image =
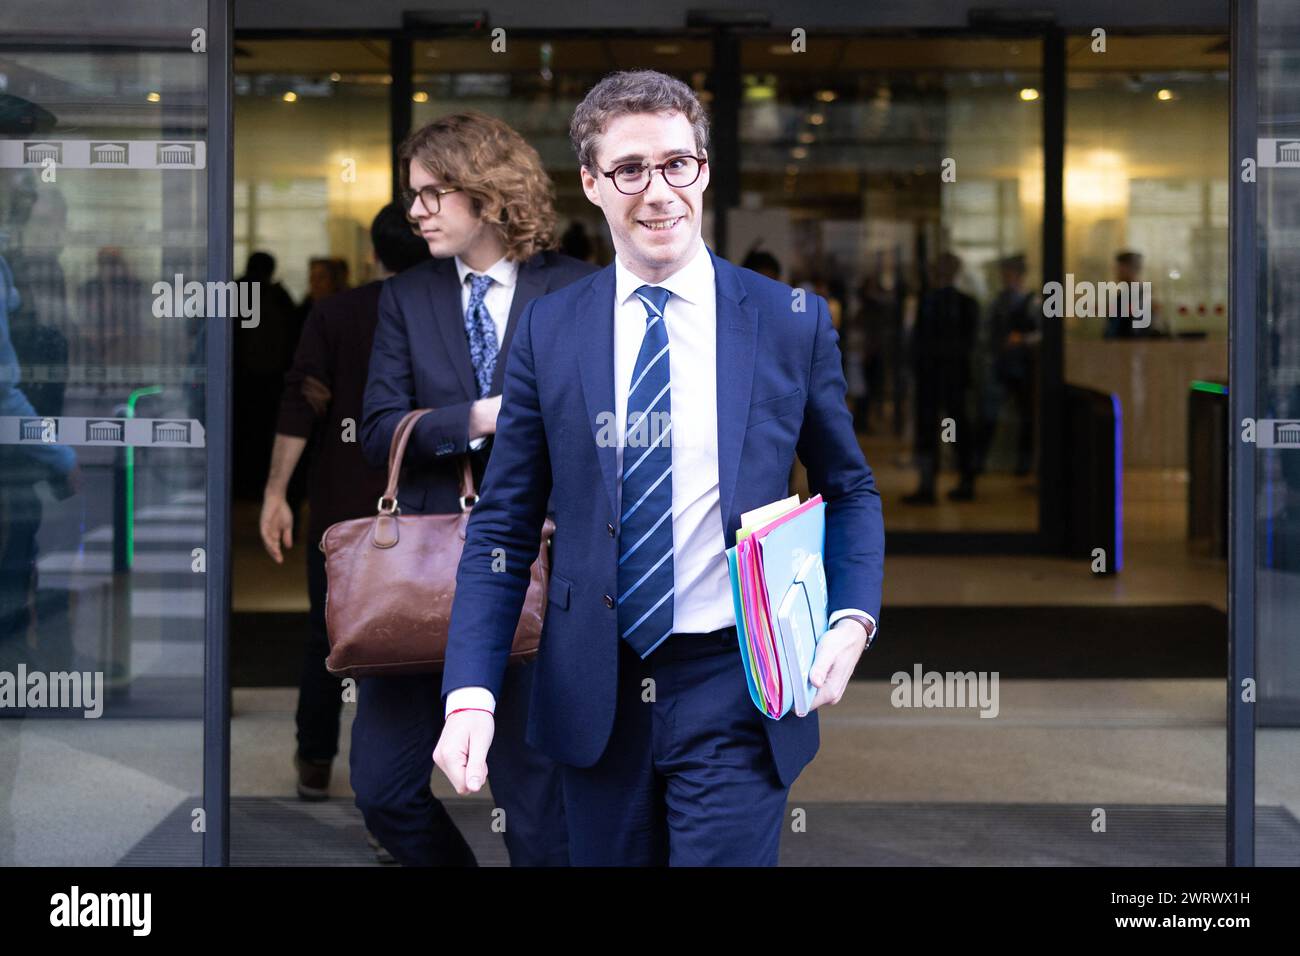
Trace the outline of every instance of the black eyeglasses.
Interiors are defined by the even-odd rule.
[[[633,163],[620,165],[611,171],[599,171],[611,180],[618,191],[626,195],[635,195],[648,190],[655,170],[661,171],[667,184],[676,188],[685,188],[696,182],[707,159],[685,155],[672,158],[661,164]]]
[[[436,215],[440,212],[441,196],[461,191],[461,187],[440,188],[432,185],[427,185],[418,190],[408,188],[403,190],[401,196],[405,210],[409,211],[418,195],[427,212],[431,215]]]

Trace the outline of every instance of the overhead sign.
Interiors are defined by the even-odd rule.
[[[42,444],[75,445],[182,447],[205,448],[205,431],[196,419],[160,419],[104,417],[0,416],[0,445],[37,445]]]
[[[202,141],[178,140],[67,140],[30,139],[0,141],[0,167],[41,169],[51,165],[57,168],[134,169],[203,169],[206,163],[206,144]]]

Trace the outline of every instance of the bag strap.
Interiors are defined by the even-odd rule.
[[[395,428],[391,442],[388,463],[388,480],[383,496],[379,499],[378,510],[380,514],[396,514],[398,483],[407,444],[416,424],[430,409],[415,409],[404,415]],[[462,458],[461,490],[460,503],[463,511],[468,512],[477,500],[469,457],[465,454]]]
[[[431,409],[416,409],[408,412],[400,419],[394,430],[390,443],[387,466],[389,475],[392,475],[395,462],[400,472],[399,445],[404,435],[409,429],[413,427],[414,423]]]
[[[388,477],[385,490],[378,503],[379,514],[395,514],[397,509],[397,499],[398,483],[406,446],[411,432],[416,422],[431,409],[416,409],[405,414],[394,430],[390,445],[388,460]]]

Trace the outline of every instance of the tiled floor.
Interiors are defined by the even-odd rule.
[[[792,788],[791,803],[952,804],[1223,805],[1225,790],[1224,688],[1215,680],[1002,681],[999,717],[986,721],[972,711],[907,711],[890,705],[888,682],[856,682],[839,706],[822,712],[822,750]],[[1087,562],[1037,557],[942,557],[894,556],[887,558],[884,627],[890,605],[1013,605],[1206,603],[1226,609],[1226,563],[1189,554],[1184,544],[1185,487],[1177,474],[1152,471],[1125,475],[1127,551],[1122,575],[1094,576]],[[235,691],[231,774],[236,795],[273,797],[291,794],[294,692],[289,689]],[[243,571],[236,572],[236,604],[241,610],[295,608],[302,568],[273,568],[246,532],[257,516],[246,514],[237,547]],[[1300,732],[1260,730],[1258,744],[1258,802],[1281,805],[1300,818]],[[338,800],[350,800],[346,760],[351,713],[347,712],[331,791]],[[988,513],[1020,514],[1025,506],[989,495]],[[438,773],[431,784],[440,798],[459,800]],[[887,519],[903,506],[885,497]]]
[[[791,805],[907,807],[971,804],[1112,807],[1154,805],[1208,808],[1224,804],[1225,780],[1224,687],[1216,680],[1001,681],[999,716],[989,721],[970,711],[908,711],[891,706],[887,681],[857,681],[840,705],[822,712],[822,750],[791,791]],[[196,719],[96,721],[0,721],[0,860],[113,864],[166,820],[186,809],[200,786],[201,725]],[[1186,489],[1175,474],[1151,472],[1126,475],[1126,563],[1122,575],[1094,576],[1085,562],[1051,558],[891,556],[887,559],[884,628],[890,606],[1010,606],[1021,605],[1206,603],[1226,609],[1225,563],[1191,555],[1182,544]],[[295,689],[235,690],[232,729],[232,792],[235,797],[292,797]],[[235,608],[242,610],[306,610],[302,540],[284,566],[275,566],[262,552],[256,536],[257,507],[241,504],[235,510]],[[1260,728],[1257,741],[1258,801],[1300,817],[1300,732]],[[347,765],[351,711],[345,708],[341,752],[331,788],[337,808],[351,812]],[[198,838],[186,836],[169,847],[179,861],[197,861]],[[440,774],[431,779],[435,794],[459,803]],[[901,507],[886,494],[886,518]],[[103,806],[107,815],[85,814],[86,805]],[[473,806],[455,811],[473,820]]]
[[[891,707],[887,682],[856,682],[839,705],[823,712],[821,751],[792,788],[790,806],[836,803],[871,804],[1032,804],[1112,808],[1137,805],[1223,806],[1225,793],[1224,704],[1222,685],[1215,680],[1149,681],[1003,681],[998,718],[984,720],[973,711],[906,711]],[[273,797],[292,794],[292,716],[295,694],[288,689],[236,691],[232,770],[236,795]],[[1262,730],[1258,742],[1258,804],[1282,807],[1300,819],[1300,733]],[[336,800],[350,802],[347,768],[349,711],[345,711],[345,729],[330,791]],[[461,802],[439,773],[432,774],[433,791],[443,800]]]

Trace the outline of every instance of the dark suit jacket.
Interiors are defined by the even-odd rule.
[[[362,442],[366,457],[376,467],[386,467],[392,436],[403,414],[415,408],[435,409],[419,422],[408,444],[398,498],[404,513],[449,513],[459,510],[460,457],[467,452],[469,410],[478,393],[464,325],[460,286],[453,258],[436,259],[411,268],[385,281],[379,302],[379,322],[372,347],[364,403]],[[561,288],[596,269],[593,265],[547,250],[520,264],[509,319],[494,374],[491,395],[500,393],[511,344],[523,310],[535,297]],[[480,480],[492,440],[473,456],[476,480]]]
[[[482,685],[498,695],[548,503],[552,499],[556,523],[547,614],[536,667],[527,740],[559,762],[583,768],[598,761],[609,739],[615,715],[619,640],[615,605],[618,557],[615,447],[596,440],[614,406],[614,270],[613,266],[536,301],[523,313],[509,358],[495,448],[468,530],[455,594],[442,692]],[[853,429],[837,340],[824,298],[794,299],[790,287],[714,257],[717,297],[717,392],[719,491],[725,540],[717,541],[719,551],[734,544],[741,513],[786,496],[795,453],[807,467],[811,489],[827,500],[825,549],[830,609],[858,608],[879,619],[884,539],[880,499]],[[790,784],[818,749],[818,722],[816,714],[764,721],[782,782]],[[492,563],[496,548],[505,549],[505,570]]]

